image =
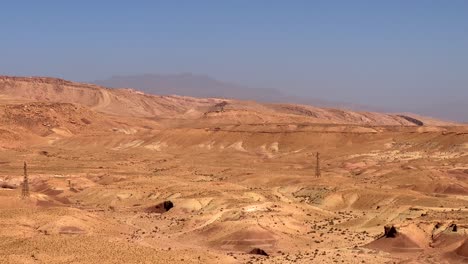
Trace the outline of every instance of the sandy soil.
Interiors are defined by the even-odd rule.
[[[44,78],[21,78],[1,77],[0,85],[0,263],[467,263],[468,252],[468,128],[440,121],[416,117],[431,125],[417,126],[397,116],[285,105],[262,105],[252,102],[231,101],[221,109],[216,105],[224,100],[149,96],[130,90],[104,90],[100,87]],[[21,199],[24,161],[28,162],[30,197]],[[321,152],[321,177],[315,177],[315,152]],[[392,238],[384,236],[384,226],[394,226],[397,232]],[[256,248],[263,250],[268,256],[259,255],[259,250],[249,253]]]

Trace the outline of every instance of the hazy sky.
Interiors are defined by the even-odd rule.
[[[208,75],[218,79],[256,87],[275,88],[295,95],[372,105],[408,108],[412,104],[423,107],[434,103],[447,104],[468,101],[468,0],[361,1],[267,0],[159,1],[76,1],[18,0],[1,2],[0,12],[0,74],[13,75],[41,75],[59,77],[79,81],[90,81],[107,78],[113,75],[126,75],[148,73],[172,73],[189,72]]]

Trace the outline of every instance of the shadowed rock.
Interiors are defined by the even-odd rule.
[[[0,188],[7,189],[17,189],[18,185],[17,187],[16,185],[3,182],[0,182]]]
[[[266,253],[263,249],[257,248],[252,249],[249,253],[250,254],[260,255],[265,256],[269,256],[268,253]]]
[[[396,228],[392,225],[393,226],[385,226],[384,229],[384,237],[389,238],[395,238],[397,234],[397,232]]]
[[[407,116],[403,115],[399,115],[399,117],[403,118],[408,121],[418,126],[423,126],[424,124],[423,122],[417,119]]]
[[[149,207],[146,211],[150,213],[163,213],[168,211],[174,207],[174,205],[172,201],[165,201],[163,202],[158,204],[154,206]]]
[[[452,232],[457,232],[458,229],[456,224],[451,224],[450,227]]]

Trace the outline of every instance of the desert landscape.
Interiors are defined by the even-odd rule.
[[[467,263],[468,256],[468,126],[405,113],[391,114],[352,111],[291,104],[269,104],[220,98],[199,98],[149,95],[132,89],[110,89],[90,84],[72,82],[54,78],[1,76],[0,85],[0,263]]]

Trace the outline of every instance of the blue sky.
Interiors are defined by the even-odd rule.
[[[435,104],[448,104],[464,102],[468,99],[468,1],[459,0],[441,1],[429,0],[393,1],[299,1],[254,0],[218,1],[197,0],[189,1],[57,1],[2,1],[0,9],[0,74],[13,75],[41,75],[59,77],[79,81],[91,81],[117,75],[188,72],[208,75],[218,79],[255,87],[275,88],[290,94],[332,100],[387,107],[399,107],[403,110]]]

